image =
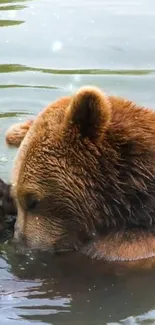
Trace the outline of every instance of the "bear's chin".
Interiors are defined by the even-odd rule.
[[[69,240],[67,241],[60,240],[57,242],[48,241],[42,240],[38,237],[36,235],[36,238],[28,238],[19,233],[15,232],[17,231],[15,230],[13,238],[11,240],[11,244],[19,251],[30,251],[28,250],[35,252],[49,252],[53,255],[63,254],[68,252],[72,252],[79,251],[80,245],[74,244],[76,245],[72,245]],[[16,230],[16,225],[15,228]]]

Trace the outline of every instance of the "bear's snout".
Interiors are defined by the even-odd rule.
[[[14,228],[14,240],[17,242],[23,242],[24,241],[24,237],[23,233],[22,233],[19,225],[17,221],[16,222]]]

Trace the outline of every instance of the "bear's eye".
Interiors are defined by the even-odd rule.
[[[36,199],[36,197],[32,194],[30,193],[26,195],[25,200],[25,206],[28,211],[32,211],[33,210],[37,207],[40,202],[40,200]]]

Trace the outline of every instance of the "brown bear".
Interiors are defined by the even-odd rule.
[[[15,160],[12,177],[12,192],[18,211],[14,237],[18,241],[29,247],[57,252],[66,251],[78,251],[93,258],[108,260],[136,260],[155,256],[155,111],[137,106],[132,101],[110,96],[96,88],[90,87],[83,87],[74,96],[62,98],[51,104],[38,115],[35,121],[17,125],[8,130],[6,137],[8,144],[19,145],[22,140]]]

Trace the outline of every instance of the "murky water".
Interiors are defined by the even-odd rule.
[[[44,0],[28,1],[0,0],[0,177],[9,180],[12,163],[16,150],[7,148],[4,141],[4,131],[13,123],[35,115],[49,102],[63,95],[69,94],[82,85],[89,84],[99,86],[109,93],[128,97],[141,104],[155,108],[155,0]],[[155,324],[155,279],[154,270],[149,270],[127,273],[120,268],[104,266],[77,255],[61,256],[54,257],[29,254],[22,256],[7,245],[3,245],[0,251],[0,323],[12,325],[17,324],[52,324],[81,325],[91,324],[95,325],[108,324]]]

